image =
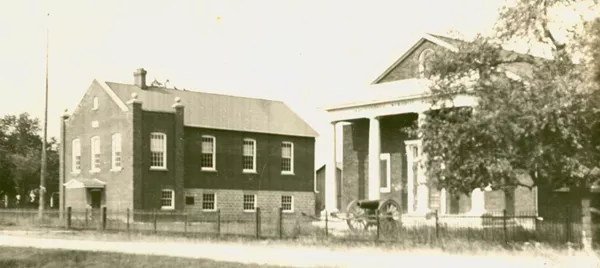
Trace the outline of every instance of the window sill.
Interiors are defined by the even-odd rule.
[[[256,213],[256,210],[243,210],[244,213]]]
[[[283,210],[282,212],[287,214],[291,214],[295,212],[293,210],[289,211],[287,211]]]
[[[292,172],[282,172],[281,175],[293,176],[296,175]]]
[[[171,211],[175,209],[174,207],[161,207],[161,210],[164,211]]]
[[[93,169],[88,171],[90,172],[88,173],[93,173],[91,174],[95,173],[98,173],[102,170],[98,169]]]
[[[71,175],[77,175],[81,174],[81,170],[77,171],[73,171],[72,170]]]
[[[168,169],[163,167],[150,167],[150,170],[153,171],[168,171]]]
[[[217,170],[213,168],[201,168],[201,171],[208,172],[217,172]]]
[[[380,193],[390,193],[391,191],[391,189],[389,188],[381,188],[380,191]]]
[[[257,171],[253,170],[243,170],[242,173],[247,174],[258,174]]]
[[[217,212],[217,209],[202,209],[202,212]]]
[[[119,172],[123,169],[121,168],[114,168],[109,170],[112,172]]]

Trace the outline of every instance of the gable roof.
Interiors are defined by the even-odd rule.
[[[110,82],[105,83],[121,102],[126,102],[131,99],[132,94],[136,93],[142,104],[143,111],[174,112],[172,106],[176,97],[180,98],[184,107],[184,125],[188,126],[240,131],[296,136],[318,137],[318,133],[284,103],[279,101],[235,96],[194,91],[187,91],[148,86],[145,90],[135,85]]]
[[[429,41],[435,44],[446,48],[452,51],[457,51],[458,49],[455,42],[449,40],[455,40],[447,37],[440,38],[441,36],[434,35],[426,33],[421,36],[419,40],[414,44],[405,52],[390,66],[373,81],[372,84],[377,84],[386,76],[391,72],[411,54],[415,50],[422,44],[426,41]]]
[[[428,33],[425,34],[405,52],[390,66],[374,80],[371,84],[377,84],[401,63],[413,52],[426,41],[429,41],[452,51],[457,52],[461,46],[470,43],[467,41],[458,39],[440,35]],[[523,75],[528,75],[531,71],[527,65],[523,63],[513,63],[509,64],[504,64],[502,67],[512,75],[522,76]],[[524,57],[531,57],[534,61],[543,60],[547,60],[540,57],[505,49],[501,49],[500,52],[501,57],[505,58]]]

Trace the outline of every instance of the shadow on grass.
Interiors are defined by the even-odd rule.
[[[157,256],[114,253],[106,253],[48,249],[22,248],[0,247],[0,267],[7,268],[27,267],[28,268],[48,268],[103,267],[126,267],[131,268],[162,267],[221,267],[225,268],[230,267],[282,267],[254,264],[244,264],[229,262],[221,262],[203,259],[195,259]]]

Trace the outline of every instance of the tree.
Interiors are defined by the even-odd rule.
[[[513,4],[502,9],[495,30],[495,35],[489,36],[480,35],[469,42],[456,41],[458,52],[445,50],[436,52],[431,63],[431,107],[419,130],[423,143],[423,153],[427,156],[424,163],[429,177],[433,179],[439,187],[450,191],[468,194],[475,188],[509,189],[516,186],[557,188],[566,187],[580,192],[583,215],[585,245],[589,247],[591,230],[589,208],[589,187],[600,178],[600,88],[598,83],[593,83],[593,66],[600,58],[592,48],[594,43],[593,30],[600,31],[594,24],[585,21],[561,28],[555,26],[552,12],[559,8],[567,8],[583,3],[578,0],[516,0]],[[537,57],[505,50],[502,45],[523,41],[531,47],[537,46],[551,52],[551,57]],[[470,96],[477,100],[476,107],[454,107],[453,100],[458,95]]]
[[[38,119],[32,118],[26,112],[17,116],[13,115],[7,115],[0,119],[0,195],[4,195],[13,196],[17,194],[21,196],[20,201],[22,206],[28,198],[30,192],[36,189],[39,184],[41,161],[42,138],[39,136],[40,128]],[[58,172],[58,155],[52,145],[56,143],[56,139],[51,139],[47,146],[49,183],[57,190]],[[33,203],[38,203],[35,199]]]

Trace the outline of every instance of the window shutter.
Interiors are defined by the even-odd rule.
[[[387,171],[388,161],[386,160],[380,160],[380,187],[382,188],[386,188],[388,187],[387,182]]]

